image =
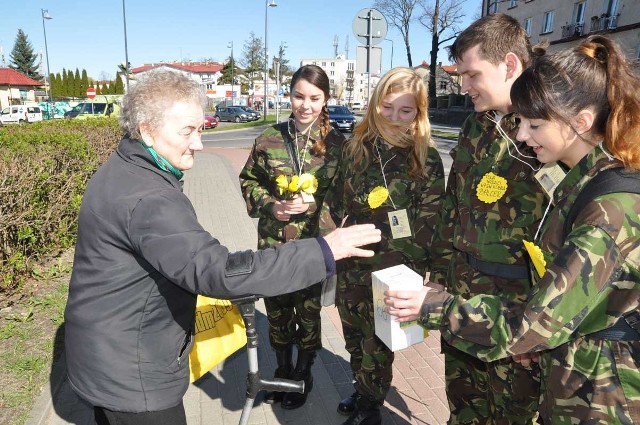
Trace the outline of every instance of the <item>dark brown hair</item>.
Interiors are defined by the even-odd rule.
[[[464,53],[475,46],[479,46],[482,57],[494,65],[496,65],[504,60],[507,53],[511,52],[517,55],[525,69],[531,60],[531,45],[525,30],[514,17],[499,13],[486,16],[474,22],[460,34],[449,48],[449,58],[453,61],[460,61]]]
[[[316,65],[304,65],[297,70],[293,75],[290,85],[290,93],[293,93],[294,86],[301,80],[306,81],[322,90],[325,98],[325,102],[319,117],[319,124],[321,131],[322,139],[328,134],[331,128],[327,104],[331,96],[330,91],[330,84],[328,76],[323,69]],[[314,152],[318,155],[323,156],[326,151],[326,146],[323,140],[319,140],[313,146]]]
[[[629,168],[640,169],[640,85],[640,80],[633,72],[619,46],[613,41],[603,36],[591,36],[576,47],[552,54],[542,55],[534,59],[532,65],[514,82],[510,93],[514,109],[521,115],[529,119],[557,120],[571,126],[571,118],[583,109],[591,109],[596,113],[592,129],[593,133],[604,137],[606,148]]]

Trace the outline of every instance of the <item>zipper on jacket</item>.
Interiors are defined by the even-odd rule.
[[[181,365],[181,360],[187,349],[190,345],[192,337],[192,333],[190,329],[186,334],[185,337],[183,344],[180,350],[178,356],[177,361],[179,368]]]

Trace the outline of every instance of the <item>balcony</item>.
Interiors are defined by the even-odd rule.
[[[595,16],[591,18],[591,23],[590,32],[594,32],[610,30],[617,28],[617,19],[619,14],[611,16],[607,15],[608,14],[604,14],[600,16]]]
[[[561,27],[562,34],[562,38],[567,38],[583,36],[584,32],[584,23],[574,23],[572,24],[568,24]]]

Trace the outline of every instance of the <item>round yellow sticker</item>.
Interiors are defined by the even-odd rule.
[[[483,176],[477,187],[476,192],[478,199],[486,203],[492,203],[500,199],[505,193],[507,189],[507,179],[490,172]]]
[[[542,250],[538,246],[531,242],[523,240],[524,245],[530,257],[536,271],[541,278],[546,271],[546,262],[543,255]]]
[[[385,202],[389,195],[388,191],[385,187],[377,186],[369,193],[367,200],[369,207],[373,209],[377,208]]]

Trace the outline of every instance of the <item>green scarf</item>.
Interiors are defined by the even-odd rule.
[[[158,168],[173,175],[179,180],[183,177],[184,173],[176,168],[171,164],[163,157],[159,154],[157,152],[154,148],[147,145],[142,141],[139,141],[151,155]]]

